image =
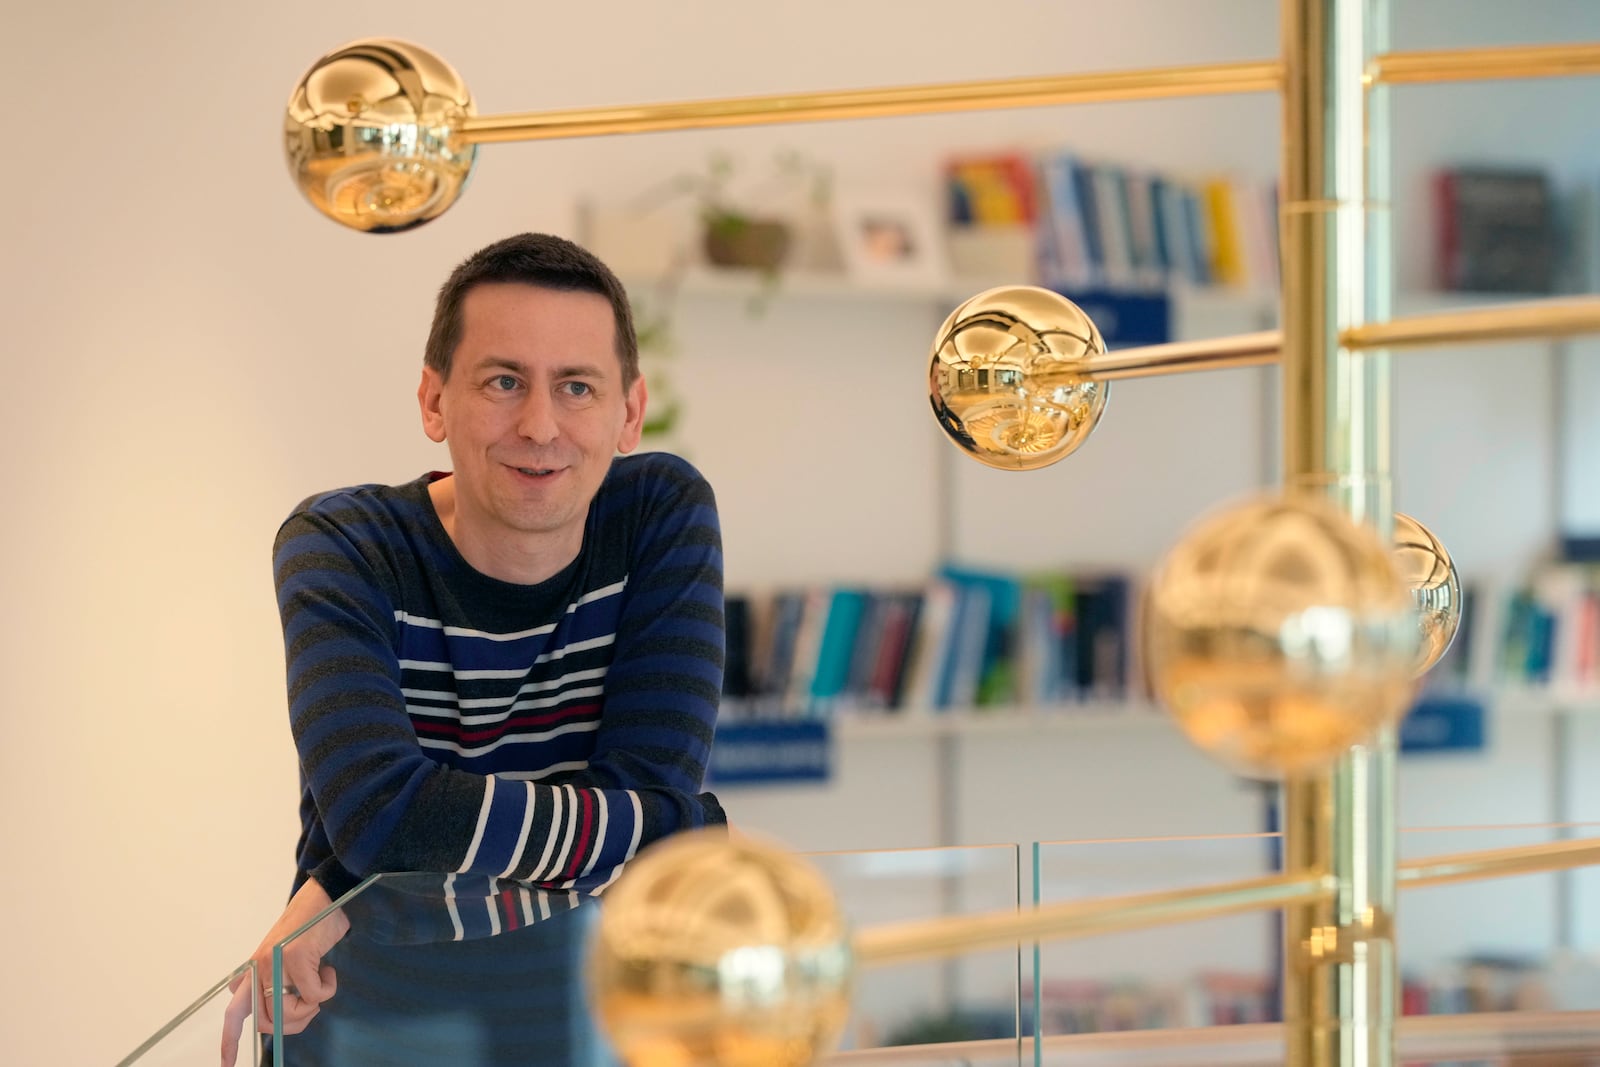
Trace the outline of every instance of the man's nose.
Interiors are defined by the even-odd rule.
[[[546,444],[554,441],[559,434],[555,405],[552,398],[535,390],[530,390],[520,413],[518,429],[521,436],[537,444]]]

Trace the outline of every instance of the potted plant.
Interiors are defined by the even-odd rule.
[[[786,199],[792,209],[796,192],[802,193],[815,222],[827,210],[831,197],[831,173],[791,150],[777,155],[772,172],[754,185],[735,191],[736,166],[728,154],[713,153],[703,171],[677,175],[633,201],[635,212],[654,211],[683,196],[694,201],[700,254],[711,267],[755,271],[763,283],[748,302],[751,314],[760,314],[777,287],[781,272],[802,242],[796,238],[801,221],[779,214],[774,205]],[[634,295],[635,316],[642,367],[647,367],[652,399],[643,435],[648,445],[671,448],[682,411],[681,399],[673,385],[675,342],[672,319],[678,291],[694,255],[690,248],[679,248],[648,291]],[[831,227],[822,224],[823,237],[832,241]]]
[[[706,263],[718,267],[755,270],[774,280],[787,261],[795,245],[794,223],[773,212],[769,202],[786,186],[803,190],[814,208],[825,206],[831,193],[830,172],[806,160],[799,152],[789,151],[777,155],[773,171],[763,181],[740,192],[734,193],[735,163],[726,153],[714,153],[703,171],[679,175],[669,180],[651,200],[661,203],[678,196],[688,196],[695,200],[703,255]]]

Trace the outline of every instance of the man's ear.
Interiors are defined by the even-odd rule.
[[[445,442],[446,434],[442,410],[443,378],[435,368],[424,366],[417,395],[425,434],[436,443]]]
[[[641,441],[644,416],[648,398],[644,379],[642,375],[637,377],[626,393],[625,402],[626,417],[617,446],[617,452],[629,453],[636,449]]]

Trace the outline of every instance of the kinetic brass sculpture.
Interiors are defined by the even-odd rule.
[[[1386,51],[1386,0],[1281,0],[1282,56],[1272,61],[480,117],[456,73],[428,51],[399,41],[357,41],[315,62],[292,95],[284,126],[291,174],[313,205],[342,224],[373,233],[406,230],[441,214],[462,192],[478,143],[1270,90],[1282,97],[1282,331],[1107,354],[1091,322],[1055,297],[1014,287],[982,294],[960,307],[936,338],[928,382],[938,421],[968,455],[1014,471],[1036,468],[1079,448],[1102,413],[1109,379],[1277,361],[1284,373],[1285,496],[1249,504],[1202,527],[1175,550],[1156,579],[1149,635],[1161,690],[1190,735],[1242,768],[1284,774],[1284,874],[1248,882],[857,932],[849,942],[860,965],[1254,909],[1285,909],[1284,1014],[1288,1061],[1296,1067],[1387,1067],[1394,1059],[1393,897],[1397,888],[1600,861],[1600,842],[1577,842],[1393,863],[1393,723],[1413,677],[1442,655],[1459,620],[1460,593],[1448,556],[1429,532],[1394,514],[1388,495],[1387,350],[1461,341],[1546,336],[1600,330],[1600,299],[1554,301],[1389,321],[1386,85],[1600,73],[1600,45],[1521,47],[1402,53]],[[829,1047],[848,986],[840,924],[818,879],[778,849],[697,832],[665,840],[641,855],[611,892],[591,975],[602,1016],[632,1067],[809,1063]]]
[[[595,1011],[621,1057],[630,1064],[722,1064],[728,1067],[803,1067],[834,1046],[849,1013],[853,963],[847,926],[828,885],[808,864],[781,849],[717,832],[679,834],[672,849],[646,849],[629,867],[626,879],[607,892],[602,926],[593,943],[588,974]]]
[[[1070,300],[1053,292],[1030,286],[1013,286],[988,290],[958,305],[938,331],[930,359],[929,390],[934,416],[951,441],[982,463],[1005,469],[1029,470],[1051,464],[1074,451],[1092,433],[1106,405],[1110,385],[1085,377],[1093,357],[1105,354],[1105,345],[1094,323]]]
[[[471,97],[456,71],[433,53],[405,42],[375,39],[351,43],[321,58],[302,78],[289,99],[284,121],[286,157],[295,183],[315,208],[340,223],[366,232],[392,232],[413,228],[437,216],[454,203],[469,178],[477,147],[458,138],[463,122],[474,111]]]

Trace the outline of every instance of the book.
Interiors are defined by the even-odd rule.
[[[1460,167],[1436,171],[1433,181],[1434,211],[1436,222],[1436,277],[1442,289],[1458,291],[1540,294],[1555,291],[1557,263],[1560,257],[1551,184],[1545,172],[1532,169]]]

